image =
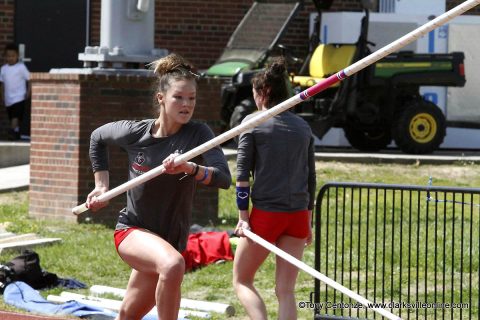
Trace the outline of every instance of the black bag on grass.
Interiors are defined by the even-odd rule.
[[[37,253],[31,250],[24,250],[21,255],[16,257],[6,264],[14,273],[14,277],[15,281],[22,281],[26,283],[35,289],[41,289],[54,286],[58,283],[58,279],[57,275],[43,270],[40,265],[40,261],[39,257]]]
[[[0,294],[3,294],[3,292],[6,286],[12,282],[16,281],[16,279],[14,271],[9,267],[5,265],[0,265]]]

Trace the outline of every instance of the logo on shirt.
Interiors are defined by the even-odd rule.
[[[134,161],[132,165],[132,168],[134,172],[140,175],[150,170],[151,168],[147,166],[141,165],[146,161],[145,156],[143,152],[138,152],[137,156],[136,156]]]
[[[135,159],[135,163],[139,164],[140,165],[145,161],[145,157],[143,152],[139,152],[136,157]]]

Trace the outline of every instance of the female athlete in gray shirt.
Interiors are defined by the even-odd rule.
[[[218,146],[189,162],[181,162],[175,166],[174,159],[179,153],[188,151],[215,137],[208,126],[191,120],[195,106],[196,94],[196,76],[191,71],[191,66],[178,55],[172,54],[153,63],[155,73],[158,77],[158,89],[156,94],[159,110],[159,118],[140,121],[120,121],[109,123],[95,130],[91,135],[90,154],[95,180],[95,189],[88,195],[86,203],[91,210],[95,211],[107,204],[98,202],[97,197],[109,190],[108,154],[107,145],[118,145],[128,153],[130,180],[163,163],[166,173],[129,190],[127,194],[127,206],[119,215],[115,235],[115,243],[119,256],[132,267],[132,271],[125,296],[117,320],[130,319],[140,319],[156,305],[159,319],[177,319],[181,295],[181,284],[185,270],[184,260],[180,252],[186,248],[193,199],[197,182],[209,186],[228,189],[232,181],[227,163],[222,151]]]
[[[297,258],[301,259],[305,245],[311,242],[311,215],[314,201],[315,181],[314,141],[310,127],[303,119],[291,112],[287,111],[271,118],[256,127],[241,134],[239,140],[237,159],[237,203],[239,211],[239,221],[235,232],[242,237],[244,228],[251,228],[256,234]],[[268,250],[246,238],[241,238],[237,248],[234,261],[233,280],[236,293],[251,319],[266,320],[267,316],[265,304],[254,286],[255,273],[269,254]],[[287,99],[288,93],[286,86],[286,69],[282,58],[273,61],[269,67],[255,76],[253,80],[253,94],[257,107],[261,112]],[[279,302],[278,319],[292,320],[297,318],[294,290],[298,269],[285,260],[277,257],[276,264],[276,285],[275,292]],[[254,176],[251,197],[253,208],[249,214],[248,207],[250,192],[250,176]]]

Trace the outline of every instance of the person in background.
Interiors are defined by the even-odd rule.
[[[127,152],[129,163],[129,180],[145,173],[153,168],[163,164],[166,170],[163,174],[129,190],[127,194],[127,207],[120,212],[114,235],[115,243],[119,255],[132,269],[126,292],[117,320],[132,319],[140,319],[156,305],[158,312],[158,319],[177,319],[181,297],[181,285],[185,269],[185,262],[180,252],[185,249],[188,236],[193,199],[197,184],[226,189],[231,185],[231,177],[227,162],[220,147],[216,147],[189,161],[173,162],[179,154],[190,150],[212,139],[214,135],[210,128],[205,124],[191,120],[195,106],[197,93],[196,76],[192,71],[192,66],[179,55],[171,54],[152,63],[158,82],[155,96],[158,118],[138,121],[127,120],[108,123],[94,130],[91,135],[90,154],[95,180],[95,189],[88,195],[86,203],[88,208],[95,211],[107,204],[98,201],[97,197],[109,190],[108,152],[107,145],[118,145]]]
[[[258,235],[298,259],[302,258],[305,245],[311,244],[311,219],[316,185],[314,151],[314,140],[309,124],[292,112],[286,111],[269,119],[256,127],[241,134],[238,142],[236,195],[239,212],[239,220],[235,231],[237,235],[243,236],[243,229],[250,229]],[[269,254],[268,250],[244,237],[239,242],[234,259],[233,282],[236,293],[250,318],[256,320],[268,319],[265,305],[254,285],[255,274]],[[286,67],[283,58],[275,58],[268,67],[253,78],[253,96],[258,109],[264,111],[289,98],[289,92],[286,85]],[[278,301],[278,319],[292,320],[297,318],[297,307],[294,294],[294,289],[298,272],[298,268],[281,258],[276,257],[276,282],[275,291]],[[253,207],[249,214],[249,201],[250,195]],[[253,185],[250,192],[250,181],[252,173]]]
[[[30,75],[28,70],[24,63],[19,61],[19,55],[18,46],[15,44],[10,44],[5,47],[4,54],[6,63],[0,68],[0,82],[3,87],[2,94],[4,99],[0,99],[5,105],[10,123],[10,127],[8,130],[8,136],[9,140],[19,140],[21,135],[21,131],[20,129],[25,118],[26,105],[30,97],[30,82],[29,84]],[[25,136],[25,139],[29,139],[29,136]]]

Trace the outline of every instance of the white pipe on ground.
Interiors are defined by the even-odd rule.
[[[101,298],[93,297],[74,293],[66,292],[62,292],[60,296],[52,295],[48,295],[47,298],[48,301],[59,303],[63,303],[74,300],[79,302],[83,304],[106,309],[118,312],[120,309],[121,301],[117,300]],[[199,311],[189,310],[180,309],[178,317],[181,318],[196,317],[204,319],[208,319],[212,317],[209,313]],[[148,316],[149,315],[157,316],[157,310],[155,306],[153,309],[148,312]]]
[[[227,315],[228,316],[233,316],[235,313],[235,308],[232,306],[227,304],[215,302],[196,300],[182,298],[180,306],[182,308],[210,312],[215,312]],[[117,296],[123,298],[125,294],[125,289],[116,288],[107,286],[98,285],[94,285],[90,287],[90,291],[93,295],[112,294]]]

